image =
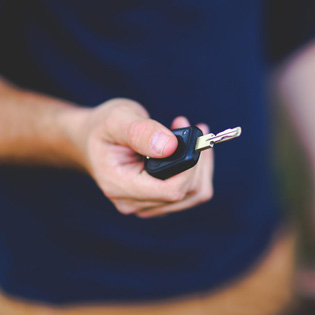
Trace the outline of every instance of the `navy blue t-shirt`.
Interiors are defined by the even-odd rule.
[[[207,122],[215,133],[230,127],[242,126],[243,134],[239,139],[215,147],[214,197],[211,201],[192,209],[156,219],[142,220],[132,215],[124,216],[117,211],[89,176],[69,169],[5,166],[0,167],[0,285],[5,292],[26,298],[57,303],[80,301],[138,300],[169,297],[215,288],[245,271],[256,261],[268,244],[278,220],[278,209],[272,193],[272,181],[269,175],[266,109],[263,93],[264,70],[261,0],[187,0],[149,1],[135,0],[101,1],[48,0],[22,2],[15,8],[10,0],[2,4],[0,70],[3,76],[22,86],[82,105],[93,107],[113,97],[124,97],[134,99],[145,106],[153,118],[168,126],[175,116],[186,115],[192,123]]]

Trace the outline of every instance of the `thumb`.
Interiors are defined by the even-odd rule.
[[[158,122],[154,120],[137,116],[132,115],[125,121],[117,140],[121,144],[125,145],[129,147],[136,152],[142,155],[151,157],[156,158],[163,158],[168,156],[172,154],[176,150],[178,143],[176,136],[167,128]]]

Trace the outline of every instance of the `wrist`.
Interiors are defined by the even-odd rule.
[[[86,135],[85,121],[92,109],[80,107],[65,101],[39,94],[23,90],[20,94],[20,103],[24,103],[26,107],[32,107],[37,114],[34,123],[34,147],[32,151],[37,151],[36,156],[29,152],[24,152],[27,164],[28,158],[31,163],[79,169],[83,171],[87,171],[87,165],[85,158],[83,142]],[[33,138],[25,139],[26,144]]]
[[[87,164],[85,160],[84,147],[83,143],[86,135],[85,121],[88,116],[91,109],[82,108],[74,105],[67,102],[16,87],[0,79],[0,164],[45,165],[63,167],[73,167],[81,169],[87,169]]]
[[[90,168],[89,163],[86,152],[87,145],[87,141],[89,130],[88,121],[93,109],[76,106],[67,104],[67,106],[62,107],[56,113],[55,117],[57,125],[61,132],[63,140],[61,146],[58,150],[61,154],[63,159],[67,166],[79,169],[86,172],[90,172]]]

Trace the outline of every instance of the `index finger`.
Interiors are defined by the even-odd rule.
[[[166,180],[163,180],[155,178],[150,175],[144,170],[137,172],[137,174],[128,180],[123,182],[122,185],[125,186],[124,190],[128,189],[130,193],[130,197],[144,200],[174,202],[184,199],[191,184],[195,170],[195,166],[194,168],[188,170]],[[130,184],[133,187],[130,191]]]

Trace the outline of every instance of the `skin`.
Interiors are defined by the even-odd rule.
[[[168,129],[157,122],[150,120],[148,114],[143,106],[131,100],[121,99],[110,100],[92,109],[83,108],[66,102],[15,87],[1,79],[0,84],[0,164],[49,165],[53,167],[75,168],[92,176],[103,192],[113,203],[119,212],[144,218],[150,218],[186,209],[210,199],[213,193],[212,181],[213,165],[213,150],[203,151],[199,162],[194,168],[165,181],[158,180],[148,175],[143,169],[143,163],[139,156],[166,157],[174,152],[177,144],[176,139]],[[315,180],[315,148],[314,144],[315,126],[314,122],[315,110],[315,43],[311,43],[287,61],[279,71],[277,83],[283,102],[291,115],[292,121],[305,147],[310,166],[311,176]],[[278,259],[270,258],[270,280],[265,274],[251,282],[258,286],[236,287],[234,298],[240,302],[240,292],[244,292],[244,301],[253,301],[247,297],[250,291],[257,298],[266,297],[262,292],[261,281],[266,280],[266,293],[270,292],[270,288],[277,288],[277,293],[283,293],[291,285],[286,282],[292,278],[285,272],[282,283],[278,278],[285,265],[293,260],[292,245],[289,245],[289,254],[284,252],[279,253]],[[313,269],[300,274],[300,286],[311,296],[315,296],[315,273]],[[226,300],[233,301],[233,296],[229,291],[227,295],[218,294],[218,298],[223,300],[222,305],[217,304],[219,312],[227,305]],[[185,117],[176,117],[171,128],[178,128],[190,125]],[[154,149],[155,135],[163,133],[168,141]],[[242,309],[231,302],[233,309],[226,314],[234,314]],[[259,313],[264,308],[259,308],[256,302],[250,314]],[[270,308],[271,302],[264,299],[262,305]],[[206,124],[199,125],[204,133],[208,132]],[[280,270],[272,270],[278,260]],[[280,304],[287,303],[287,297],[278,297],[285,300]],[[217,302],[211,301],[210,307],[215,307]],[[282,286],[271,285],[272,281]],[[267,311],[263,314],[275,313]]]
[[[311,232],[315,230],[315,150],[314,140],[315,136],[315,122],[314,124],[315,113],[315,41],[313,41],[291,56],[282,66],[278,71],[276,83],[279,94],[283,104],[287,109],[292,122],[292,125],[297,133],[305,149],[306,157],[309,163],[310,169],[309,173],[312,193],[310,206],[309,219],[310,224],[313,228]],[[300,271],[297,276],[297,283],[301,293],[314,297],[315,295],[315,268]]]
[[[211,199],[213,192],[212,182],[213,166],[213,150],[203,152],[197,165],[193,168],[166,180],[160,180],[152,177],[144,169],[143,156],[162,158],[169,156],[177,149],[177,139],[170,130],[158,122],[151,119],[143,106],[136,102],[128,99],[112,99],[94,108],[86,108],[32,92],[23,90],[1,79],[0,84],[0,164],[50,165],[48,166],[72,168],[88,173],[96,182],[106,197],[110,199],[120,213],[127,215],[135,215],[141,218],[150,218],[190,208]],[[184,117],[176,117],[173,122],[171,128],[180,128],[189,126],[189,121]],[[210,131],[204,123],[197,126],[206,134]]]
[[[312,174],[315,174],[315,148],[314,144],[315,126],[314,122],[315,114],[315,91],[314,87],[315,77],[315,40],[289,58],[279,71],[277,85],[280,96],[291,118],[293,126],[294,126],[304,146],[306,155],[307,156]]]
[[[59,100],[21,89],[10,84],[3,79],[0,83],[0,164],[49,165],[53,167],[75,168],[92,176],[104,193],[113,203],[119,212],[144,218],[150,218],[186,209],[210,199],[213,193],[212,179],[213,167],[213,150],[202,151],[200,160],[194,168],[165,181],[158,180],[148,175],[143,169],[143,163],[138,154],[153,157],[166,157],[174,152],[177,144],[176,139],[168,129],[157,122],[150,120],[148,114],[143,106],[131,100],[121,99],[110,100],[92,109],[84,108]],[[305,147],[310,166],[311,176],[315,180],[315,148],[314,144],[315,126],[314,121],[315,95],[314,91],[315,73],[315,43],[310,43],[286,62],[278,72],[277,84],[283,103],[291,115],[292,121]],[[314,295],[315,271],[309,270],[300,274],[300,286],[311,295]],[[176,117],[171,128],[178,128],[190,125],[185,117]],[[154,149],[155,135],[163,133],[168,141]],[[208,132],[207,125],[199,124],[204,133]],[[293,258],[287,254],[287,262]]]

